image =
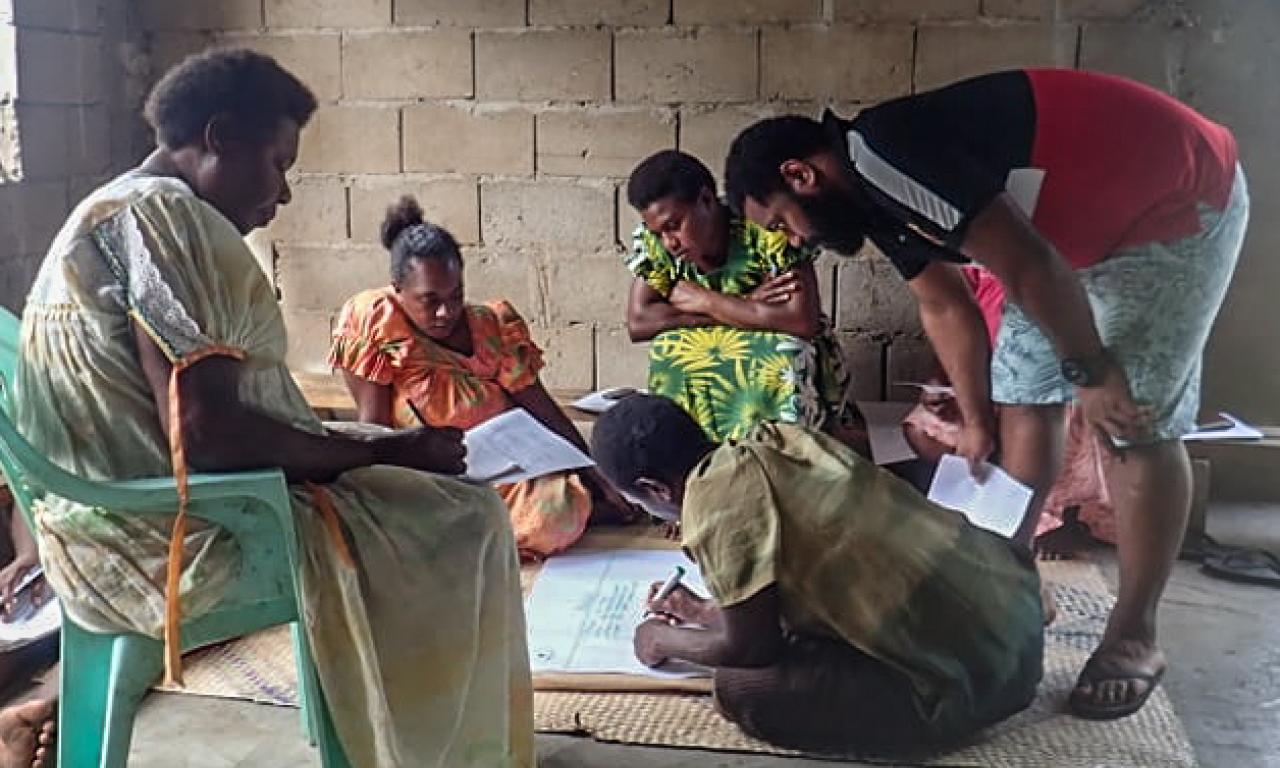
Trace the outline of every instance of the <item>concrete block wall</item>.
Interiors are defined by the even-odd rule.
[[[1255,213],[1280,194],[1275,130],[1280,98],[1265,67],[1276,58],[1280,5],[1266,0],[802,0],[92,0],[26,0],[44,6],[125,6],[142,42],[140,71],[155,76],[183,55],[213,43],[249,45],[270,53],[312,85],[323,105],[304,136],[293,202],[270,229],[250,237],[257,256],[276,282],[291,330],[291,363],[302,369],[322,370],[329,325],[346,295],[386,281],[385,256],[375,240],[382,211],[399,193],[410,192],[465,245],[470,298],[509,297],[526,316],[548,351],[550,386],[580,387],[642,383],[646,350],[627,341],[622,309],[630,279],[619,258],[637,221],[620,190],[633,163],[656,149],[676,146],[700,156],[718,176],[728,142],[738,130],[759,117],[791,111],[814,115],[826,104],[849,115],[862,106],[989,70],[1030,65],[1080,66],[1128,75],[1175,94],[1237,130],[1253,186]],[[1280,313],[1268,290],[1280,281],[1280,223],[1256,214],[1248,247],[1208,357],[1205,403],[1230,406],[1248,418],[1280,423]],[[823,256],[819,267],[824,303],[856,367],[860,397],[898,395],[888,383],[926,371],[930,362],[910,296],[882,257],[870,250],[850,259]],[[102,102],[95,86],[36,78],[45,100],[64,117]],[[73,23],[57,32],[66,57],[94,48]],[[135,109],[147,82],[124,78]],[[72,69],[94,84],[92,66]]]
[[[127,116],[123,71],[128,58],[123,10],[98,0],[8,0],[0,3],[0,303],[11,309],[20,309],[43,254],[73,204],[123,163],[116,161],[130,144],[132,118]]]

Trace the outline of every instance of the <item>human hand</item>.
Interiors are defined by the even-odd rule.
[[[696,624],[708,627],[712,626],[719,618],[719,610],[711,600],[700,597],[683,585],[679,585],[666,598],[657,599],[664,582],[653,582],[648,590],[647,609],[673,626],[681,624]]]
[[[1114,449],[1113,437],[1129,441],[1141,440],[1149,434],[1153,413],[1151,407],[1138,404],[1133,398],[1126,375],[1121,367],[1108,357],[1098,386],[1076,387],[1076,397],[1086,421],[1099,435],[1104,446],[1110,451]]]
[[[381,464],[386,464],[442,474],[459,475],[466,471],[466,449],[462,441],[463,432],[455,428],[417,427],[397,431],[387,435],[374,438],[375,462]]]
[[[667,661],[667,656],[663,654],[659,646],[661,632],[665,625],[664,621],[656,619],[651,619],[643,622],[636,627],[633,639],[633,647],[636,658],[646,666],[652,668],[660,666]]]
[[[22,593],[18,593],[18,587],[30,571],[38,565],[38,561],[34,555],[20,554],[0,571],[0,621],[7,623],[17,620],[25,612],[28,605],[33,610],[38,609],[54,597],[43,575],[39,577]]]
[[[711,291],[696,284],[685,280],[681,280],[676,283],[668,297],[668,302],[680,312],[691,314],[709,315],[710,299]]]
[[[958,403],[953,395],[942,393],[929,393],[923,390],[919,401],[924,408],[941,420],[950,424],[961,424],[963,420]]]
[[[770,276],[766,281],[747,294],[746,298],[750,300],[770,304],[784,304],[790,301],[792,297],[802,291],[802,285],[798,274],[794,271],[790,271],[777,275]]]
[[[990,419],[967,419],[961,429],[955,453],[968,461],[971,473],[976,477],[980,478],[986,473],[983,469],[984,463],[994,451],[995,447],[994,431]]]

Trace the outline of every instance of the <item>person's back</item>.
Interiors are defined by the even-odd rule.
[[[744,439],[720,447],[691,473],[683,509],[684,543],[698,561],[710,589],[722,605],[756,592],[762,583],[777,583],[783,620],[791,632],[838,637],[910,678],[921,714],[942,739],[1006,718],[1029,704],[1040,678],[1043,643],[1039,581],[1029,556],[1008,541],[968,524],[960,515],[931,504],[906,483],[885,472],[829,436],[790,425],[765,424]]]

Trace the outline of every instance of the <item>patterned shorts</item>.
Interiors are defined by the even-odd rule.
[[[1105,261],[1076,272],[1089,299],[1101,339],[1125,370],[1136,401],[1154,407],[1155,419],[1152,441],[1175,439],[1193,429],[1199,406],[1202,352],[1234,271],[1248,221],[1249,198],[1243,173],[1238,167],[1227,207],[1222,211],[1201,207],[1201,232],[1170,243],[1152,243],[1118,251]],[[1051,343],[1020,307],[1007,302],[991,364],[992,398],[996,403],[1033,405],[1066,403],[1073,398],[1072,387],[1061,377],[1059,360]]]

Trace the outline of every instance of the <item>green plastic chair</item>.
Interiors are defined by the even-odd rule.
[[[241,571],[221,603],[210,612],[182,623],[183,652],[290,622],[298,668],[298,686],[304,734],[318,748],[324,768],[349,768],[325,703],[307,640],[299,624],[298,541],[284,477],[280,469],[237,473],[190,475],[190,515],[219,525],[237,540],[241,553]],[[85,630],[64,614],[61,637],[62,668],[59,717],[59,768],[122,768],[127,762],[135,715],[143,696],[163,671],[163,644],[156,639],[132,633],[104,634]],[[34,530],[32,502],[48,494],[99,507],[126,510],[139,515],[171,516],[177,508],[177,490],[172,477],[113,482],[88,481],[58,467],[37,452],[16,429],[10,417],[16,393],[11,388],[17,366],[20,323],[11,313],[0,307],[0,463],[26,524]]]

